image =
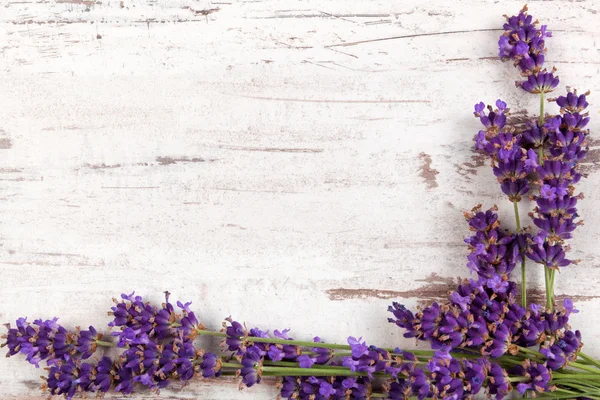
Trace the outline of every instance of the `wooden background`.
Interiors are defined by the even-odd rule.
[[[515,1],[469,1],[225,0],[218,2],[187,0],[0,0],[0,320],[8,322],[20,317],[59,317],[65,326],[105,326],[111,297],[133,290],[158,303],[167,289],[175,299],[190,300],[205,325],[216,329],[227,315],[265,329],[292,327],[293,336],[306,339],[318,335],[330,342],[343,342],[347,335],[362,335],[370,344],[412,346],[399,329],[387,322],[386,306],[396,299],[410,306],[443,298],[459,276],[467,276],[463,239],[468,233],[461,212],[481,202],[486,208],[498,203],[505,226],[514,227],[510,204],[503,197],[489,167],[471,151],[472,137],[480,127],[472,115],[473,103],[504,98],[520,119],[537,113],[538,98],[515,90],[516,70],[496,58],[503,13],[516,14],[523,4]],[[600,1],[530,1],[530,12],[550,26],[548,64],[558,66],[562,84],[591,90],[592,138],[599,129]],[[586,195],[579,212],[588,223],[576,232],[571,256],[583,262],[559,274],[557,293],[573,297],[582,312],[573,317],[573,325],[582,330],[588,353],[599,357],[600,257],[600,138],[595,139],[585,168],[590,176],[579,185]],[[41,399],[38,370],[16,357],[0,360],[0,397],[4,399]],[[189,388],[162,391],[165,399],[274,399],[278,391],[269,384],[238,392],[235,381],[216,385],[194,382]],[[529,280],[541,290],[543,271],[531,264]],[[156,398],[151,392],[133,398]]]

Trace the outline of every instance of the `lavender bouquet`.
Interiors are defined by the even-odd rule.
[[[151,304],[133,293],[121,295],[109,311],[111,334],[103,335],[94,328],[69,330],[57,323],[57,319],[28,321],[21,317],[3,338],[9,357],[21,353],[34,366],[47,365],[42,388],[52,395],[64,395],[68,400],[79,394],[116,392],[127,394],[149,389],[157,391],[173,383],[232,376],[240,378],[240,387],[251,387],[265,380],[276,381],[283,399],[416,399],[435,398],[468,399],[482,393],[500,400],[515,391],[526,397],[600,399],[600,362],[582,353],[582,335],[567,324],[571,313],[577,312],[569,298],[556,305],[553,287],[559,270],[577,262],[566,257],[567,241],[579,224],[576,203],[584,197],[574,188],[582,176],[578,166],[587,152],[587,96],[574,90],[555,98],[546,98],[560,84],[554,70],[544,68],[545,42],[551,35],[545,25],[539,26],[524,8],[519,14],[508,18],[498,43],[500,59],[513,61],[523,77],[516,85],[523,90],[540,96],[540,116],[523,124],[510,123],[508,104],[498,99],[494,107],[476,104],[474,113],[484,127],[475,137],[475,149],[488,156],[503,193],[513,202],[517,231],[501,228],[496,207],[484,211],[479,205],[465,215],[471,234],[465,241],[469,250],[467,266],[478,278],[463,280],[443,304],[435,303],[414,313],[399,303],[391,304],[389,321],[404,329],[405,336],[428,342],[432,350],[405,350],[368,345],[360,338],[348,337],[348,344],[329,344],[317,337],[310,341],[293,340],[285,330],[264,331],[227,318],[219,331],[206,328],[190,308],[191,303],[170,303],[168,292],[162,305]],[[546,301],[543,305],[527,302],[526,264],[539,264],[545,273]],[[530,214],[534,227],[522,227],[519,210],[526,195],[536,204]],[[220,352],[207,352],[197,345],[199,336],[222,337]],[[543,111],[547,100],[557,104],[558,114],[550,116]],[[510,275],[519,263],[521,270],[520,288]]]

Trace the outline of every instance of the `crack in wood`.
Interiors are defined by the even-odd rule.
[[[430,100],[412,99],[399,99],[395,100],[391,99],[371,100],[349,100],[327,99],[312,99],[290,98],[278,97],[260,96],[244,95],[221,93],[224,95],[233,96],[252,99],[272,101],[306,102],[307,103],[331,103],[354,104],[373,104],[416,103],[420,103],[427,104],[432,102]]]
[[[196,163],[210,161],[215,161],[213,160],[208,160],[198,157],[191,158],[185,157],[176,157],[160,156],[156,158],[156,160],[159,164],[160,165],[168,165],[180,163]]]
[[[371,43],[385,41],[403,39],[415,38],[433,36],[439,36],[457,34],[467,33],[486,32],[503,32],[503,29],[475,29],[471,30],[460,30],[454,31],[436,32],[416,34],[395,36],[380,38],[364,40],[360,41],[350,42],[335,44],[325,46],[325,48],[334,47],[342,47],[353,46],[361,44]]]
[[[209,147],[214,147],[222,149],[234,150],[247,151],[264,152],[285,153],[321,153],[325,150],[316,148],[285,148],[263,147],[235,146],[234,145],[219,145],[215,146],[206,146]]]

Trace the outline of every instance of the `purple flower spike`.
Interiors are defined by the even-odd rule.
[[[314,365],[316,360],[308,355],[301,355],[299,356],[298,356],[297,360],[299,364],[300,368],[310,368]]]
[[[97,347],[96,341],[102,339],[102,334],[97,333],[96,329],[91,325],[88,330],[79,331],[79,337],[77,341],[77,346],[78,350],[81,354],[81,359],[86,359],[90,357],[96,351]]]
[[[366,346],[366,342],[361,342],[362,337],[357,339],[353,337],[348,337],[347,341],[350,346],[352,350],[352,357],[356,358],[360,358],[362,355],[367,354],[368,350],[368,347]]]
[[[394,314],[395,318],[388,318],[388,322],[393,323],[402,328],[406,330],[403,337],[414,337],[416,334],[415,330],[413,327],[414,317],[413,313],[409,310],[403,305],[396,302],[393,302],[391,306],[388,307],[388,311]]]
[[[512,390],[512,387],[509,380],[507,371],[496,364],[491,364],[489,375],[489,382],[487,388],[487,393],[495,396],[496,399],[501,400]]]
[[[528,249],[527,256],[532,260],[553,269],[558,269],[569,265],[573,262],[565,258],[566,256],[563,248],[560,244],[550,245],[547,241],[542,245],[533,245]]]
[[[259,352],[254,347],[250,347],[244,354],[241,361],[242,367],[240,371],[240,375],[242,376],[242,381],[245,386],[250,387],[255,384],[260,383],[262,374],[261,370],[262,362],[262,358]]]
[[[228,326],[224,321],[223,325],[226,333],[228,337],[225,340],[223,344],[227,350],[236,352],[236,353],[241,355],[245,349],[244,341],[242,338],[246,336],[246,332],[242,324],[236,321],[233,321],[230,317],[226,318],[226,322],[230,322]]]
[[[162,308],[157,308],[148,303],[144,303],[141,296],[134,296],[134,292],[128,295],[123,293],[121,296],[123,300],[119,302],[114,298],[115,305],[109,315],[115,316],[113,320],[108,326],[120,328],[120,332],[113,332],[113,336],[119,337],[119,346],[124,346],[136,340],[151,337],[162,339],[169,337],[177,337],[180,331],[172,325],[176,322],[176,317],[173,306],[169,302],[169,293],[165,292],[166,301],[163,303]]]
[[[220,357],[213,353],[204,353],[202,356],[202,363],[200,364],[200,368],[202,372],[202,376],[205,378],[220,377],[221,373],[222,362]]]
[[[557,370],[562,368],[566,366],[568,362],[565,352],[557,345],[554,345],[540,349],[540,353],[546,357],[546,364],[549,369],[553,370]]]
[[[80,364],[70,360],[50,367],[46,384],[49,393],[53,395],[63,395],[69,400],[73,398],[78,392],[95,392],[94,377],[94,366],[91,364]]]
[[[117,367],[113,361],[108,357],[104,356],[98,363],[96,369],[96,377],[94,381],[95,391],[104,393],[108,392],[113,385],[115,377],[117,374]]]
[[[498,42],[499,50],[499,57],[504,61],[511,60],[520,70],[522,75],[532,77],[533,75],[536,82],[540,79],[545,82],[546,78],[540,77],[547,72],[542,71],[544,62],[545,44],[545,39],[552,36],[545,25],[541,26],[538,30],[537,21],[533,21],[533,17],[527,14],[527,7],[525,6],[517,16],[506,17],[507,21],[504,25],[504,33],[500,37]]]
[[[558,106],[561,107],[561,113],[580,113],[588,107],[588,103],[586,98],[590,93],[589,91],[583,94],[579,95],[577,94],[577,90],[572,91],[568,90],[567,96],[560,96],[557,98],[555,100]]]
[[[532,391],[535,393],[540,393],[554,390],[550,384],[552,376],[551,371],[543,364],[538,364],[526,358],[522,365],[518,365],[511,369],[512,373],[518,376],[523,376],[529,378],[526,382],[520,382],[517,386],[517,390],[522,394],[528,391]]]
[[[57,323],[58,317],[51,320],[45,320],[37,319],[31,324],[26,321],[26,318],[19,318],[16,322],[16,328],[11,328],[8,323],[8,334],[1,336],[6,340],[1,346],[7,346],[9,351],[7,355],[9,357],[19,353],[25,354],[28,362],[39,367],[39,363],[45,359],[48,365],[54,364],[60,361],[72,358],[82,358],[78,353],[77,342],[77,335],[68,331],[63,327]]]
[[[191,305],[191,301],[184,304],[179,301],[178,300],[177,304],[179,308],[183,310],[183,317],[180,322],[181,323],[183,332],[185,336],[192,340],[197,336],[199,330],[204,330],[205,328],[198,320],[195,315],[193,311],[191,311],[189,307]]]
[[[517,86],[530,93],[536,94],[543,93],[547,93],[551,92],[558,86],[559,82],[559,78],[554,76],[554,69],[551,73],[544,70],[536,75],[530,75],[526,81],[517,82]]]

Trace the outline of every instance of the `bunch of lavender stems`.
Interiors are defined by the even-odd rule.
[[[104,393],[112,391],[128,394],[140,387],[158,390],[175,381],[189,382],[193,379],[218,379],[222,376],[241,377],[241,386],[250,387],[261,382],[264,377],[277,377],[281,397],[327,399],[358,398],[370,399],[377,398],[401,399],[410,398],[469,398],[485,390],[489,395],[501,399],[514,389],[525,394],[530,392],[542,398],[586,398],[600,399],[600,363],[576,350],[582,360],[557,360],[556,355],[548,365],[549,353],[514,345],[504,355],[491,354],[488,350],[496,346],[491,343],[470,347],[442,347],[435,350],[404,350],[369,346],[360,339],[349,337],[347,345],[325,343],[318,338],[308,341],[299,341],[288,337],[288,330],[274,331],[274,336],[257,328],[249,329],[228,317],[220,331],[210,330],[200,323],[188,304],[177,303],[182,313],[176,313],[167,293],[165,304],[157,307],[137,296],[124,294],[121,301],[116,301],[109,314],[114,318],[109,324],[113,329],[112,335],[101,335],[94,329],[69,331],[53,320],[36,320],[32,325],[22,318],[4,337],[10,356],[22,353],[31,364],[47,363],[47,373],[43,387],[52,394],[63,395],[69,399],[80,393]],[[194,343],[202,336],[222,337],[221,354],[205,352]],[[116,360],[101,355],[106,347],[118,347],[123,351]],[[565,349],[574,342],[565,336]]]
[[[524,78],[516,84],[523,90],[540,96],[540,114],[523,125],[510,123],[507,103],[497,99],[495,107],[475,104],[475,115],[485,127],[475,136],[475,149],[489,156],[494,174],[515,210],[516,232],[502,227],[496,206],[485,210],[479,205],[464,214],[471,234],[465,241],[469,247],[467,266],[476,278],[462,280],[444,302],[436,302],[415,312],[396,302],[387,309],[393,316],[388,321],[405,330],[404,336],[428,343],[432,350],[405,350],[368,345],[360,338],[348,337],[348,344],[329,344],[316,337],[310,342],[291,339],[286,330],[269,333],[226,318],[220,331],[206,329],[186,303],[177,302],[178,313],[166,293],[166,301],[157,307],[138,296],[123,294],[110,310],[112,334],[104,336],[94,329],[68,331],[54,319],[29,322],[21,317],[3,338],[9,356],[24,354],[28,362],[38,367],[45,362],[47,373],[43,388],[52,395],[64,395],[68,400],[78,394],[115,392],[129,394],[143,387],[157,391],[176,381],[187,383],[194,379],[218,379],[223,376],[240,377],[240,388],[259,384],[264,377],[276,377],[281,399],[418,399],[433,398],[470,399],[482,393],[500,400],[515,391],[526,397],[600,399],[600,362],[582,352],[582,334],[569,325],[570,314],[578,312],[569,298],[557,305],[554,293],[556,271],[576,263],[566,258],[567,241],[579,224],[576,203],[584,196],[574,190],[582,176],[578,166],[587,153],[587,94],[569,90],[558,98],[546,98],[559,84],[554,70],[543,69],[546,39],[552,36],[544,24],[539,27],[524,7],[517,16],[508,17],[498,44],[501,60],[512,60]],[[544,305],[527,302],[526,259],[541,265],[545,273],[546,301]],[[537,205],[529,215],[535,227],[523,227],[518,206],[526,194]],[[222,338],[220,353],[206,352],[195,341],[204,335]],[[555,116],[545,114],[545,100],[555,102],[560,110]],[[510,276],[519,263],[521,267],[521,289]],[[122,349],[117,359],[106,356],[103,349],[111,347]]]
[[[526,5],[517,16],[505,17],[504,32],[498,43],[500,58],[504,61],[512,60],[524,79],[516,82],[516,86],[529,93],[539,96],[539,117],[531,119],[524,127],[509,123],[506,118],[510,113],[505,102],[497,100],[495,109],[489,105],[486,114],[484,103],[475,105],[475,116],[480,119],[484,127],[475,138],[475,149],[491,157],[493,170],[504,193],[513,204],[518,235],[520,235],[521,263],[521,303],[524,308],[527,304],[526,257],[544,267],[546,295],[546,307],[551,308],[556,304],[554,291],[556,271],[578,262],[564,258],[569,248],[565,242],[572,237],[572,232],[584,222],[578,220],[576,205],[578,200],[583,198],[583,193],[575,194],[575,186],[582,177],[578,167],[588,151],[587,138],[589,131],[585,129],[589,121],[586,96],[589,92],[578,95],[577,90],[572,91],[568,87],[565,95],[546,99],[547,95],[555,90],[559,83],[555,67],[548,71],[544,66],[547,39],[552,36],[546,25],[539,26],[528,13]],[[529,214],[538,230],[533,236],[530,227],[522,229],[519,213],[519,203],[526,193],[536,204],[534,212]],[[545,115],[545,100],[556,102],[560,109],[557,115]]]

